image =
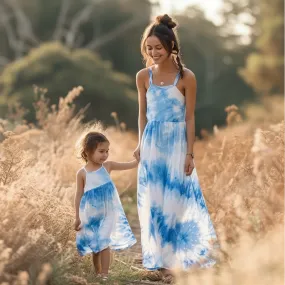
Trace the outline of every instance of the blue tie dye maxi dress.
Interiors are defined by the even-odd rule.
[[[80,203],[79,213],[82,229],[76,233],[76,243],[79,254],[82,256],[92,252],[97,253],[109,247],[113,250],[118,250],[125,249],[135,244],[136,240],[132,232],[121,204],[117,190],[108,173],[104,166],[95,171],[87,172],[85,168],[86,176],[83,196]]]
[[[148,269],[153,270],[161,268],[174,269],[174,268],[187,269],[193,266],[204,267],[209,267],[215,264],[215,260],[210,255],[217,240],[216,236],[198,180],[195,168],[191,176],[186,176],[184,169],[187,148],[186,135],[185,108],[185,98],[176,86],[179,79],[179,73],[173,85],[165,86],[159,86],[152,84],[152,71],[149,67],[150,85],[146,93],[147,107],[147,123],[142,136],[140,154],[141,158],[138,170],[138,210],[141,228],[141,236],[143,259],[143,265]]]

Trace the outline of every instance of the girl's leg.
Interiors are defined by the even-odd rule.
[[[95,269],[95,273],[98,275],[99,273],[100,275],[102,271],[101,260],[101,252],[97,252],[99,253],[93,253],[93,264]]]
[[[102,276],[104,273],[105,277],[108,273],[110,264],[110,250],[109,248],[102,250],[100,255],[101,259],[102,271]]]

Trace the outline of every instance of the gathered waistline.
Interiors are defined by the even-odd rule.
[[[147,123],[177,123],[181,124],[182,123],[186,123],[186,121],[164,121],[150,120],[151,121],[147,121]]]
[[[100,185],[93,187],[89,189],[85,189],[84,187],[84,194],[90,191],[94,190],[99,191],[102,189],[99,189],[109,184],[113,185],[111,184],[113,184],[111,180],[110,180],[106,182],[105,182]],[[105,192],[105,189],[104,190]]]

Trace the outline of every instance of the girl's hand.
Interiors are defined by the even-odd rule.
[[[108,161],[104,163],[104,165],[109,173],[113,170],[127,170],[132,169],[138,166],[138,162],[135,158],[134,160],[127,162],[122,162]]]
[[[140,160],[140,145],[138,145],[133,154],[133,155],[137,161],[138,163]]]
[[[191,175],[193,170],[195,167],[193,159],[190,155],[188,155],[186,156],[185,165],[185,170],[186,176],[190,176]]]
[[[78,217],[78,219],[76,219],[74,223],[74,227],[75,231],[79,231],[81,228],[80,224],[81,226],[81,221]]]

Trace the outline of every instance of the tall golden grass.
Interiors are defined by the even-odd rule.
[[[46,91],[35,88],[35,92],[41,94],[40,99],[35,105],[37,121],[37,125],[29,125],[24,122],[15,124],[3,119],[0,122],[0,208],[1,215],[0,224],[0,285],[46,284],[46,280],[52,280],[50,284],[90,284],[85,277],[86,273],[75,249],[75,234],[72,228],[74,215],[73,202],[75,187],[75,174],[82,163],[77,157],[75,146],[79,138],[90,130],[103,131],[111,142],[110,158],[119,161],[131,160],[133,151],[137,142],[137,135],[125,130],[126,126],[119,123],[117,113],[112,113],[117,126],[104,129],[101,123],[83,124],[84,110],[75,115],[74,99],[82,92],[82,87],[77,87],[60,99],[58,105],[49,106],[49,102],[44,95]],[[259,119],[243,123],[236,107],[231,106],[227,111],[229,126],[222,130],[214,129],[214,134],[206,139],[195,142],[195,148],[197,169],[204,195],[220,240],[221,250],[217,256],[219,263],[215,268],[208,270],[193,271],[189,274],[178,273],[177,284],[270,284],[283,284],[283,214],[284,165],[284,122],[275,113],[273,121],[269,118],[261,123]],[[135,189],[136,181],[136,170],[112,174],[120,193],[130,189]],[[267,113],[259,108],[258,118],[262,112]]]
[[[248,107],[252,120],[242,124],[238,112],[236,121],[231,113],[227,120],[228,124],[235,123],[222,131],[215,128],[215,136],[207,141],[200,141],[196,143],[197,161],[197,167],[201,185],[218,234],[221,250],[217,255],[219,262],[218,266],[210,270],[193,271],[187,274],[183,273],[178,274],[178,284],[220,284],[241,284],[245,285],[258,284],[271,284],[278,285],[284,284],[284,232],[283,228],[284,218],[284,131],[283,108],[279,106],[281,99],[276,97],[275,101],[280,111],[275,113],[271,118],[265,108],[253,106]],[[238,109],[230,107],[226,111],[233,110],[235,114]],[[267,120],[261,119],[261,114],[267,116]],[[258,114],[253,113],[258,108]]]
[[[72,89],[65,98],[60,98],[58,105],[49,106],[49,101],[44,97],[45,90],[35,89],[40,93],[40,100],[35,104],[37,121],[37,126],[33,126],[19,123],[13,126],[7,121],[1,120],[1,133],[2,141],[0,145],[0,210],[2,214],[0,225],[0,282],[14,282],[18,278],[28,279],[22,271],[30,271],[30,277],[41,271],[41,264],[48,262],[52,264],[56,263],[57,269],[61,266],[66,269],[75,264],[78,258],[75,251],[74,234],[72,227],[74,215],[73,204],[75,185],[75,173],[81,167],[82,163],[77,157],[75,148],[76,142],[86,131],[93,130],[103,131],[111,141],[110,159],[121,160],[132,160],[132,150],[136,145],[136,138],[134,134],[125,134],[115,128],[109,128],[104,130],[102,124],[98,123],[85,125],[81,123],[83,117],[82,112],[75,114],[73,101],[82,91],[82,87]],[[135,187],[136,179],[135,175],[136,170],[123,172],[124,174],[115,173],[114,180],[120,192]],[[69,256],[64,264],[57,264],[64,256]]]

